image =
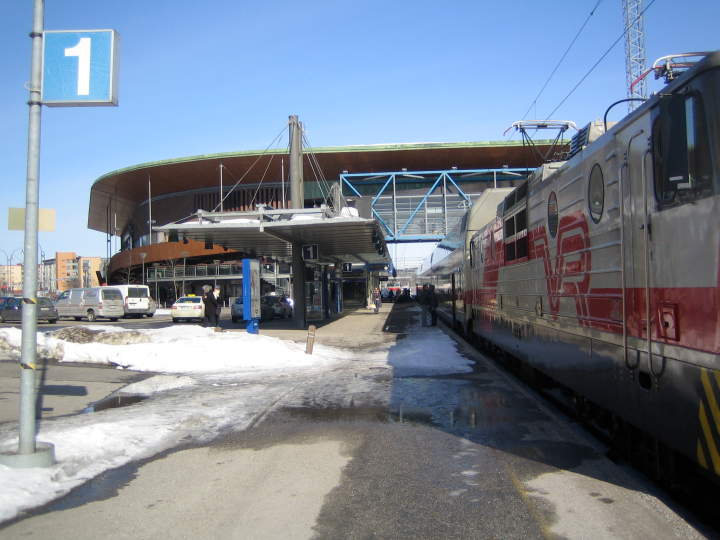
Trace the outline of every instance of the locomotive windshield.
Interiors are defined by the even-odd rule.
[[[693,79],[685,87],[662,99],[656,110],[652,136],[653,142],[655,186],[655,196],[661,208],[676,206],[711,196],[719,192],[718,166],[720,139],[720,125],[718,105],[720,101],[720,69],[716,68]]]

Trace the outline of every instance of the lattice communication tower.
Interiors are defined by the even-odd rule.
[[[633,86],[634,82],[641,77],[646,69],[645,39],[642,9],[642,0],[622,0],[625,28],[626,79],[629,98],[647,98],[647,86],[644,78]],[[638,101],[629,101],[628,106],[630,112],[641,103]]]

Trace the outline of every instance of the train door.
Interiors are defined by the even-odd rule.
[[[648,357],[648,331],[650,317],[650,262],[651,244],[648,190],[648,168],[652,169],[652,155],[650,145],[649,117],[637,123],[625,143],[625,159],[622,176],[623,202],[623,222],[622,226],[624,311],[623,354],[620,360],[621,384],[625,413],[631,423],[640,426],[647,425],[648,417],[651,413],[652,387]]]

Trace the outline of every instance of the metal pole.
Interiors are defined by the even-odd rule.
[[[396,240],[397,237],[397,209],[396,190],[396,186],[395,175],[392,175],[393,199],[393,235]]]
[[[148,234],[148,244],[152,246],[152,227],[153,223],[152,219],[151,202],[151,182],[150,175],[148,175]]]
[[[24,466],[50,465],[54,460],[52,445],[44,445],[42,450],[36,454],[36,395],[37,323],[36,317],[38,224],[39,170],[41,123],[41,85],[42,39],[44,12],[44,0],[35,0],[33,16],[32,45],[31,82],[29,93],[29,118],[27,164],[24,251],[24,265],[22,327],[21,357],[20,420],[18,455],[20,462],[15,465]],[[27,458],[27,455],[34,455],[37,459]]]
[[[283,209],[287,207],[286,200],[285,188],[284,167],[284,158],[281,158],[281,179],[282,201],[282,207]]]
[[[442,195],[443,209],[444,229],[444,233],[446,236],[448,232],[447,209],[447,193],[446,180],[446,176],[447,175],[443,174]]]
[[[223,212],[223,167],[222,162],[219,167],[220,171],[220,189],[219,193],[220,201],[220,212]]]
[[[145,284],[145,277],[144,262],[147,256],[147,252],[141,252],[140,255],[142,262],[142,277],[141,282],[144,286]]]

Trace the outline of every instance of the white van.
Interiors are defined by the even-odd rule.
[[[121,292],[123,299],[125,317],[138,316],[140,317],[145,316],[150,317],[154,316],[156,304],[151,298],[148,285],[111,285],[110,287],[117,289]]]
[[[73,318],[78,321],[86,317],[90,323],[99,318],[107,318],[114,322],[124,315],[123,299],[120,291],[113,287],[93,287],[91,288],[74,288],[62,293],[55,303],[59,318]]]

